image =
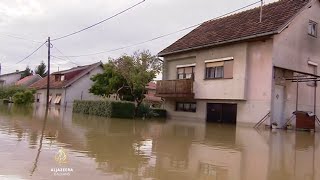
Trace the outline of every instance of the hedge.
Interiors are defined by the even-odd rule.
[[[134,116],[135,106],[133,103],[129,102],[108,101],[100,100],[102,101],[85,101],[75,100],[73,106],[73,112],[78,113],[93,115],[108,117],[117,118],[133,118]]]
[[[135,113],[135,104],[131,102],[115,101],[108,101],[104,100],[98,101],[93,101],[75,100],[73,106],[73,112],[78,113],[93,115],[106,117],[119,118],[133,118]],[[136,117],[154,117],[165,118],[166,116],[166,110],[164,109],[153,109],[148,106],[149,105],[143,104],[142,103],[138,109]]]
[[[145,117],[149,118],[154,117],[162,118],[166,118],[166,111],[167,110],[163,109],[150,108],[150,105],[146,104],[141,104],[138,109],[137,116],[138,117]]]

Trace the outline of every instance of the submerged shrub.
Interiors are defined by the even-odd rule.
[[[134,103],[128,102],[108,101],[104,100],[98,101],[89,101],[75,100],[73,106],[73,112],[78,113],[93,115],[108,117],[121,118],[133,118],[135,106]]]
[[[24,92],[28,90],[26,87],[20,86],[3,86],[5,87],[0,87],[0,99],[8,99],[14,96],[14,94],[21,92]]]
[[[154,117],[165,118],[166,116],[166,110],[164,109],[155,109],[150,107],[150,105],[146,104],[141,104],[138,108],[137,117],[145,117],[149,118]]]
[[[23,92],[18,92],[13,95],[13,101],[16,105],[17,104],[21,105],[30,104],[34,102],[34,92],[30,91],[31,90],[27,90]]]

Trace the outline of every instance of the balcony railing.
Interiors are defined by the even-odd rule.
[[[156,96],[163,97],[188,97],[192,98],[194,97],[193,88],[193,80],[191,79],[184,79],[182,80],[166,80],[158,81],[157,84],[156,92]]]

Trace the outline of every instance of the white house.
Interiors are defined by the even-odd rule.
[[[0,87],[3,86],[8,86],[15,85],[15,83],[21,79],[23,72],[24,71],[16,71],[16,72],[0,75]]]
[[[260,21],[260,8],[255,8],[214,20],[207,21],[159,53],[164,60],[163,80],[157,82],[157,96],[164,98],[169,117],[176,119],[210,122],[255,124],[265,117],[270,116],[268,123],[275,122],[282,127],[295,111],[309,111],[320,116],[320,92],[316,82],[320,80],[318,72],[320,61],[320,39],[319,35],[320,9],[320,0],[280,0],[262,7],[262,21]]]
[[[49,102],[50,100],[51,105],[59,105],[63,106],[72,105],[74,100],[95,100],[100,98],[88,92],[93,83],[90,78],[95,75],[99,73],[103,73],[103,66],[102,62],[98,62],[90,65],[82,66],[75,67],[68,70],[60,71],[51,74],[50,77]],[[36,102],[40,104],[46,104],[47,86],[47,76],[31,85],[30,88],[34,88],[37,90],[36,95]]]

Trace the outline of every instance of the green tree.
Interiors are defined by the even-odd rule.
[[[21,79],[25,77],[29,76],[33,74],[32,70],[28,67],[30,66],[27,66],[25,70],[23,72],[21,76]]]
[[[105,66],[105,72],[102,74],[98,74],[91,79],[95,82],[94,83],[90,90],[90,92],[96,95],[102,95],[108,96],[112,94],[116,94],[123,100],[128,100],[135,101],[138,109],[143,100],[145,96],[144,95],[146,91],[146,85],[155,78],[158,73],[160,73],[162,65],[161,61],[150,53],[149,51],[141,51],[143,52],[136,51],[132,56],[127,55],[123,55],[116,59],[110,59],[108,63]]]
[[[13,95],[13,101],[15,104],[24,105],[30,104],[34,102],[34,95],[35,91],[28,90],[23,92],[18,92]]]
[[[47,73],[46,72],[46,68],[47,68],[44,62],[43,61],[40,63],[41,64],[37,66],[35,70],[35,74],[37,74],[41,76],[41,77],[45,77]]]

